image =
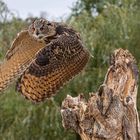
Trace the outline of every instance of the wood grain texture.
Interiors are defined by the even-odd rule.
[[[136,101],[138,85],[138,69],[134,58],[128,50],[119,49],[115,50],[111,58],[111,63],[102,86],[101,84],[99,90],[95,93],[90,94],[90,97],[87,102],[84,97],[80,95],[74,98],[68,95],[64,101],[63,101],[61,110],[62,120],[63,126],[67,129],[71,129],[75,131],[80,135],[82,140],[140,140],[140,130],[139,119],[136,105]]]

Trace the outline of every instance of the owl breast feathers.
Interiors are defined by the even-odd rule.
[[[29,27],[29,29],[21,32],[19,34],[13,42],[13,43],[6,55],[5,61],[1,64],[0,69],[1,73],[0,74],[0,91],[2,91],[12,82],[19,77],[20,77],[17,83],[17,90],[28,99],[34,102],[40,102],[55,95],[62,86],[76,75],[82,71],[88,61],[89,57],[89,53],[83,44],[77,32],[71,28],[67,26],[60,23],[52,22],[42,19],[38,19],[32,23]]]

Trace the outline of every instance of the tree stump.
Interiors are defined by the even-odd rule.
[[[68,95],[64,101],[63,101],[61,110],[62,120],[63,126],[67,129],[71,129],[75,131],[75,132],[79,134],[82,140],[140,140],[140,132],[139,119],[137,110],[136,103],[138,84],[138,68],[136,64],[135,60],[128,50],[118,49],[114,51],[111,57],[110,66],[104,80],[103,84],[101,85],[96,93],[91,93],[87,102],[82,94],[77,97],[72,97]]]

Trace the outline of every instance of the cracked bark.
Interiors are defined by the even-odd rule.
[[[102,85],[101,85],[96,93],[91,93],[87,102],[82,94],[77,97],[72,97],[68,95],[62,103],[61,112],[63,126],[67,129],[71,129],[75,131],[75,132],[79,134],[82,140],[140,140],[140,132],[139,119],[137,110],[136,103],[138,84],[138,69],[134,58],[128,50],[116,49],[112,55],[109,68],[104,81]]]

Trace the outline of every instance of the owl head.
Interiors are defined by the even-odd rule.
[[[42,40],[44,38],[54,36],[56,33],[56,28],[54,23],[52,22],[50,22],[44,19],[36,19],[29,27],[28,32],[29,30],[29,34],[39,40]]]

